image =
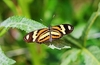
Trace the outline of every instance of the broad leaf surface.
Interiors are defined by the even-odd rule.
[[[1,49],[1,46],[0,49],[0,65],[11,65],[15,63],[15,61],[9,58],[5,55]]]
[[[15,16],[11,17],[7,19],[3,22],[0,24],[0,27],[11,28],[9,27],[16,28],[23,30],[27,32],[29,32],[40,29],[41,28],[45,28],[47,27],[33,20],[25,18],[25,17],[18,16]]]

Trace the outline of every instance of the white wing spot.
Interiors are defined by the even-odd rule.
[[[71,26],[68,25],[68,29],[71,30]]]
[[[29,38],[29,33],[26,37],[27,41]]]

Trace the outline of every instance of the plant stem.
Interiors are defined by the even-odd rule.
[[[79,47],[79,48],[83,48],[81,44],[79,43],[81,42],[78,42],[74,39],[69,36],[66,37],[67,39],[68,40],[72,43]]]
[[[86,42],[88,35],[89,32],[92,26],[96,19],[100,14],[100,2],[98,6],[98,11],[92,14],[91,18],[89,19],[88,23],[85,28],[81,37],[83,41],[84,46],[86,46]]]
[[[93,13],[93,14],[90,19],[85,29],[84,28],[83,37],[84,46],[86,46],[86,41],[90,30],[93,24],[98,16],[98,14],[97,13]]]

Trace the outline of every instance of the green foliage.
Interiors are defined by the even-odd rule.
[[[26,31],[27,33],[29,32],[43,28],[46,28],[46,25],[55,25],[66,23],[69,23],[74,25],[74,30],[72,34],[73,35],[67,35],[60,39],[56,41],[54,41],[51,43],[59,48],[57,49],[63,48],[61,47],[67,46],[72,47],[66,50],[67,49],[56,50],[55,48],[54,50],[50,49],[46,46],[41,44],[41,45],[36,43],[28,44],[27,45],[23,40],[17,41],[19,40],[14,40],[14,42],[11,41],[11,43],[20,44],[24,45],[26,44],[26,47],[24,47],[28,49],[29,53],[26,54],[26,56],[20,54],[29,61],[28,63],[31,65],[100,65],[100,56],[99,58],[100,52],[100,38],[98,34],[98,36],[92,35],[95,34],[100,33],[100,28],[99,24],[100,16],[100,2],[98,5],[98,9],[95,13],[93,9],[97,6],[91,6],[94,5],[92,1],[91,4],[87,3],[84,4],[80,6],[82,8],[79,10],[77,5],[73,6],[72,5],[70,0],[63,1],[57,0],[43,0],[43,2],[38,0],[34,0],[34,1],[31,0],[27,1],[21,0],[23,1],[18,0],[18,2],[17,6],[15,5],[14,5],[13,1],[9,0],[8,1],[4,0],[4,1],[11,10],[12,11],[14,15],[18,15],[16,16],[13,16],[8,18],[0,24],[0,37],[3,38],[4,34],[7,33],[10,28],[15,28]],[[15,49],[18,48],[23,48],[19,45],[19,46],[13,44],[9,44],[12,45],[10,49],[11,51],[13,47]],[[21,14],[22,16],[19,16],[18,17],[19,13],[16,8],[18,6],[20,6],[22,12]],[[18,60],[17,65],[25,65],[25,61],[21,64],[20,60],[19,62]],[[44,20],[40,23],[41,22],[36,22],[41,18]],[[11,63],[15,63],[15,61],[9,60],[7,61]],[[20,31],[20,34],[21,32],[24,38],[24,35],[23,31]],[[90,31],[93,30],[95,31],[95,33]],[[6,44],[5,48],[6,47],[10,47]],[[54,20],[53,17],[54,13],[55,15]],[[28,18],[32,18],[34,20],[28,19]],[[0,62],[4,60],[2,59],[0,59]],[[1,19],[3,19],[3,16],[1,16]],[[16,56],[20,58],[20,56],[16,55]],[[93,2],[97,2],[99,1],[95,1]],[[50,43],[46,43],[47,45]],[[75,2],[76,1],[74,1],[71,2]],[[74,9],[74,6],[76,8]],[[31,10],[28,9],[31,8]],[[24,16],[26,16],[25,17],[21,17]],[[2,52],[1,52],[2,54],[4,53]],[[23,4],[24,1],[24,6]],[[89,37],[90,34],[90,39]],[[91,37],[94,36],[93,38]],[[17,61],[16,58],[15,60]],[[37,21],[35,21],[36,19]],[[88,19],[88,23],[87,21]],[[45,25],[43,25],[44,23]],[[6,62],[5,60],[4,62]],[[42,5],[44,6],[41,6]],[[28,54],[30,55],[27,55]]]
[[[88,22],[85,28],[85,27],[82,36],[81,36],[81,39],[78,40],[81,40],[82,43],[82,45],[80,45],[80,42],[78,42],[73,40],[71,41],[73,43],[82,49],[81,53],[84,59],[84,61],[83,61],[85,65],[100,65],[100,60],[99,59],[100,59],[99,54],[100,53],[100,49],[97,46],[94,46],[92,47],[92,45],[90,46],[89,50],[87,48],[84,47],[86,46],[87,36],[88,36],[91,27],[99,15],[100,12],[99,9],[98,10],[97,12],[93,13],[93,15],[90,17],[90,20]],[[72,58],[72,59],[70,58],[70,59],[68,59],[68,57],[65,60],[68,59],[66,62],[64,61],[64,62],[62,62],[62,65],[69,64],[67,62],[72,63],[71,61],[73,61],[75,59],[75,57],[77,57],[78,54],[74,55],[71,56],[72,57],[74,56],[74,58]],[[74,53],[71,53],[70,55],[73,54],[78,51],[78,50],[73,51]],[[71,38],[67,38],[67,39],[71,39]],[[97,7],[100,8],[100,6]],[[72,60],[70,61],[70,59]],[[82,46],[82,45],[84,45]],[[100,3],[99,4],[100,4]],[[82,39],[82,40],[81,39]],[[83,42],[82,41],[83,41]],[[90,51],[89,51],[90,50]],[[98,58],[97,58],[98,57]],[[68,61],[69,60],[69,61]]]
[[[64,57],[61,59],[63,59],[61,65],[67,65],[71,63],[71,62],[75,62],[77,59],[81,51],[77,49],[74,49],[68,52],[70,52],[70,55],[67,56],[67,59],[65,55],[67,54],[64,54]]]
[[[91,46],[90,48],[89,46],[89,50],[96,58],[96,59],[100,61],[100,55],[99,57],[100,52],[100,48],[96,46]]]
[[[11,59],[10,59],[6,56],[5,55],[1,49],[1,46],[0,48],[0,64],[3,65],[11,65],[15,63],[15,61]]]
[[[82,53],[83,57],[84,57],[84,61],[85,65],[100,65],[100,64],[99,60],[96,59],[94,54],[93,56],[88,50],[84,49]]]
[[[46,28],[47,27],[37,22],[30,19],[25,18],[25,17],[18,16],[15,16],[11,17],[6,20],[2,23],[1,23],[0,27],[11,28],[9,27],[16,28],[26,31],[27,33],[33,31],[33,30],[37,30],[42,28]],[[38,26],[38,27],[37,28],[37,26]]]

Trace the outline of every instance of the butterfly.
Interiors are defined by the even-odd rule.
[[[60,24],[62,25],[51,26],[53,27],[44,28],[37,30],[31,32],[27,34],[24,38],[25,42],[35,42],[40,44],[46,42],[52,42],[52,41],[60,38],[64,36],[62,35],[64,35],[68,34],[72,32],[74,28],[72,25],[68,24]]]

